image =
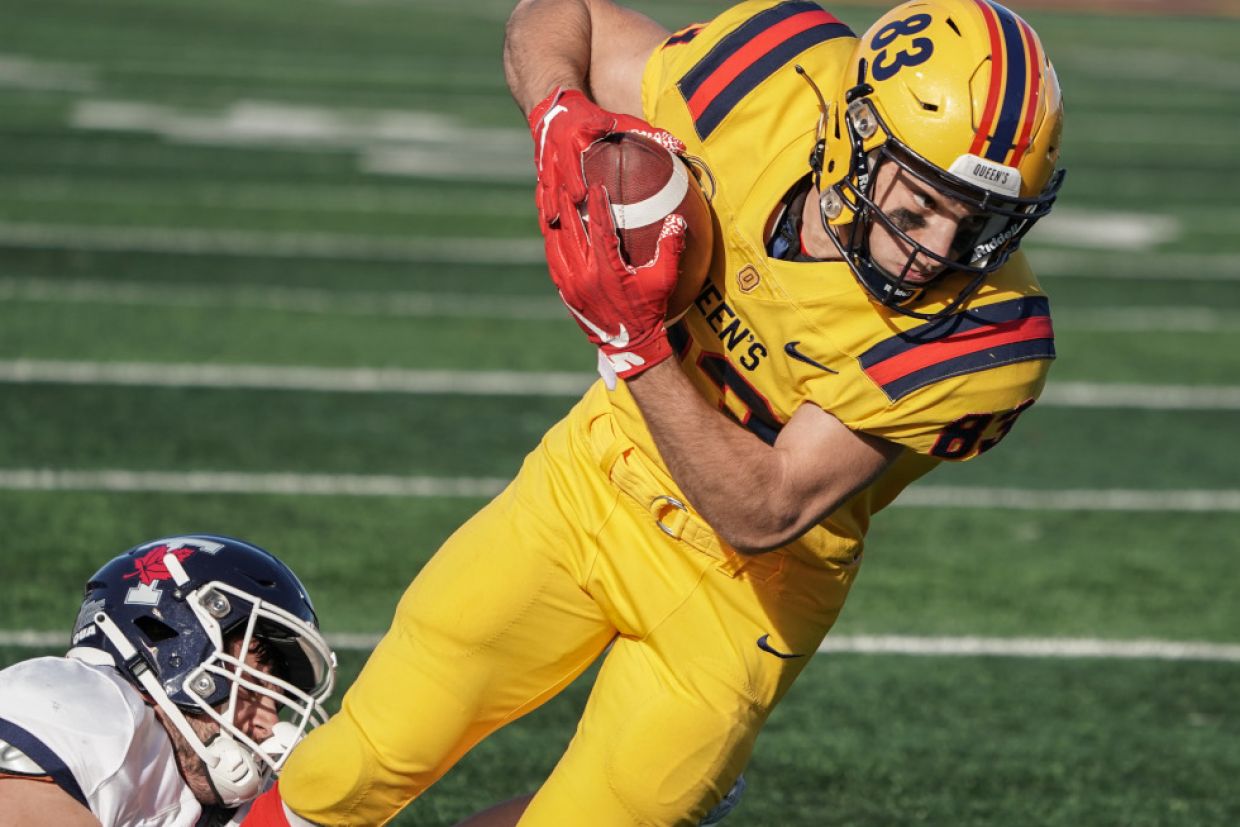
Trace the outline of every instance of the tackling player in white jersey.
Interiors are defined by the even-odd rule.
[[[211,534],[158,539],[135,547],[105,564],[88,582],[67,655],[33,658],[0,671],[0,823],[65,827],[199,827],[239,822],[246,806],[279,770],[290,747],[327,716],[322,707],[334,683],[335,657],[320,633],[312,604],[294,573],[268,552],[238,540]]]

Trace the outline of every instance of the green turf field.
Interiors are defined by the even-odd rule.
[[[304,576],[330,635],[380,633],[400,592],[441,541],[510,474],[592,371],[594,355],[558,306],[545,274],[533,216],[528,136],[503,84],[499,50],[509,1],[0,0],[0,665],[60,647],[47,635],[68,631],[81,582],[105,558],[144,538],[204,529],[243,536],[279,552]],[[1229,827],[1240,823],[1240,480],[1240,203],[1234,193],[1240,174],[1240,20],[1050,14],[1012,2],[1039,30],[1060,71],[1068,113],[1063,158],[1070,171],[1059,208],[1026,244],[1054,302],[1059,356],[1047,394],[998,450],[969,465],[938,470],[874,523],[864,571],[833,638],[846,650],[818,656],[771,720],[747,772],[751,789],[728,825],[997,825]],[[396,823],[446,826],[495,800],[535,788],[569,739],[589,685],[585,682],[485,743]],[[682,0],[641,6],[671,27],[708,17],[723,4]],[[420,480],[419,496],[341,494],[341,480],[376,479]],[[1041,656],[932,654],[977,639],[999,645],[1042,640]],[[272,493],[273,475],[328,480],[337,494]],[[865,642],[912,638],[920,654],[867,651]],[[341,653],[344,686],[364,661],[364,649]],[[859,30],[875,15],[871,8],[836,9]],[[1068,658],[1073,642],[1089,641],[1093,655]],[[207,490],[168,491],[178,480]]]

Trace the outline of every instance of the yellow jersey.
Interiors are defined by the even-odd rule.
[[[793,262],[769,257],[766,243],[771,221],[791,188],[808,174],[819,110],[817,95],[793,67],[800,64],[822,89],[837,89],[856,40],[849,28],[813,2],[754,0],[736,5],[712,21],[673,33],[648,61],[642,83],[644,117],[682,139],[707,191],[716,221],[715,249],[707,282],[687,314],[669,333],[682,367],[703,396],[770,444],[800,404],[816,404],[849,427],[903,445],[906,450],[880,477],[788,548],[799,556],[839,561],[857,558],[871,515],[891,502],[902,489],[943,460],[967,460],[994,446],[1041,392],[1054,350],[1048,302],[1019,251],[969,299],[964,312],[930,323],[874,302],[844,262]],[[619,428],[670,483],[671,479],[633,398],[622,383],[609,394],[598,384],[590,394],[606,394]],[[921,309],[932,312],[945,306],[961,287],[950,274],[923,294]]]

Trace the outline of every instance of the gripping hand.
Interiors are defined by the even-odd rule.
[[[664,325],[669,298],[677,283],[679,260],[685,245],[686,222],[680,215],[670,214],[664,221],[653,260],[637,268],[623,260],[607,194],[600,185],[587,189],[587,214],[583,218],[567,190],[560,191],[558,211],[563,215],[557,225],[543,228],[549,269],[562,299],[581,328],[601,351],[600,368],[608,379],[608,370],[629,379],[672,355]]]
[[[582,154],[590,145],[609,134],[620,131],[633,131],[655,140],[674,153],[684,153],[684,145],[670,133],[657,129],[639,118],[603,110],[580,91],[558,87],[531,110],[529,120],[534,142],[538,178],[536,201],[542,227],[555,224],[561,216],[561,191],[567,192],[571,204],[580,204],[586,199],[587,187],[582,167]]]

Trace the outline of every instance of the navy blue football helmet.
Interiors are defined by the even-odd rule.
[[[73,634],[71,655],[96,663],[111,663],[138,689],[148,695],[206,763],[213,784],[225,806],[235,806],[257,795],[269,776],[280,769],[291,747],[311,728],[327,719],[322,704],[333,689],[336,657],[318,630],[317,616],[302,584],[288,567],[264,549],[236,539],[216,535],[196,534],[160,539],[138,545],[107,563],[89,579]],[[271,736],[259,744],[234,722],[240,691],[273,699],[281,710],[281,722],[274,725]],[[203,743],[186,720],[185,713],[205,716],[219,724],[220,734]],[[247,662],[247,652],[260,647],[265,661],[258,668]]]

